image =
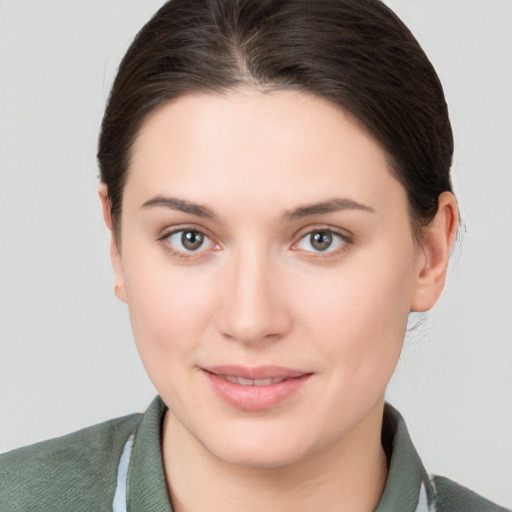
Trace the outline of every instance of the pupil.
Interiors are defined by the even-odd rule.
[[[317,232],[312,235],[311,242],[312,246],[317,250],[324,251],[329,248],[332,243],[332,235],[327,232]]]
[[[188,250],[195,250],[199,248],[203,244],[204,237],[201,233],[193,231],[188,231],[183,233],[182,238],[182,243],[184,247]]]

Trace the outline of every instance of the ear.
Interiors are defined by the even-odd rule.
[[[423,312],[432,308],[440,296],[444,287],[450,254],[457,231],[458,221],[458,212],[456,199],[452,193],[443,191],[438,200],[438,210],[434,219],[425,229],[423,235],[422,257],[420,259],[420,265],[411,300],[411,311]]]
[[[110,254],[115,276],[115,293],[118,298],[125,303],[127,302],[121,253],[119,245],[114,234],[114,226],[111,211],[111,203],[108,194],[108,188],[105,183],[101,182],[99,188],[98,194],[102,205],[103,217],[106,225],[110,233],[111,237]]]

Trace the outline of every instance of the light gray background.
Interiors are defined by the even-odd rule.
[[[0,0],[0,451],[69,432],[112,417],[144,409],[155,394],[134,349],[126,308],[114,298],[108,251],[108,236],[102,224],[97,194],[96,138],[105,100],[117,64],[136,31],[163,2],[159,0]],[[456,138],[455,185],[467,231],[460,248],[454,253],[448,287],[440,304],[408,338],[399,367],[387,398],[402,410],[422,458],[430,471],[446,475],[505,505],[512,506],[512,220],[512,1],[506,0],[388,0],[390,4],[415,33],[438,70],[446,90]]]

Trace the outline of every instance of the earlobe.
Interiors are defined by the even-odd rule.
[[[429,226],[425,228],[422,250],[422,257],[411,300],[411,311],[423,312],[432,308],[440,296],[444,287],[450,254],[457,231],[458,221],[458,212],[456,199],[452,193],[444,192],[439,196],[437,214]]]
[[[115,278],[115,283],[114,290],[117,297],[126,304],[127,300],[125,288],[121,253],[119,245],[114,234],[114,229],[112,217],[110,200],[108,194],[108,189],[106,184],[102,182],[100,185],[98,193],[102,206],[103,218],[111,236],[110,252]]]

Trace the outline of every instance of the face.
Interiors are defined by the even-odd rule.
[[[412,237],[405,190],[389,171],[384,151],[349,115],[324,100],[293,91],[264,93],[243,91],[222,95],[185,96],[149,116],[136,141],[124,195],[120,246],[113,249],[118,295],[128,303],[136,342],[145,367],[177,425],[216,458],[239,464],[270,467],[288,464],[328,448],[332,449],[380,420],[384,393],[400,354],[408,315],[416,293],[425,257]]]

